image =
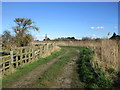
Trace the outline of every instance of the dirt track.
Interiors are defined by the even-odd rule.
[[[50,88],[73,88],[72,83],[73,76],[72,75],[74,68],[74,66],[77,59],[78,61],[78,55],[74,56],[76,57],[71,58],[71,59],[68,63],[64,68],[63,72],[60,73],[62,73],[56,80],[55,85],[54,85]],[[79,51],[76,52],[79,53]]]
[[[61,57],[63,57],[69,53],[71,51],[67,50],[67,52],[63,55],[61,55],[54,59],[49,61],[49,62],[46,63],[39,66],[32,71],[27,74],[23,77],[18,80],[12,84],[6,87],[9,88],[27,88],[28,87],[38,80],[39,78],[44,72],[46,70],[53,64],[58,61]]]

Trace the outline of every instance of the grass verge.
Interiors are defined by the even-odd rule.
[[[54,83],[54,82],[58,75],[60,75],[60,74],[62,71],[64,67],[69,61],[71,58],[72,57],[76,55],[76,53],[75,49],[70,49],[69,51],[71,52],[63,57],[49,68],[47,69],[45,73],[41,76],[40,77],[38,81],[31,87],[34,88],[50,88]]]
[[[77,67],[75,64],[72,75],[73,79],[72,77],[72,84],[71,82],[72,88],[85,88],[86,84],[80,81],[79,76],[79,74],[78,74],[76,69]]]
[[[82,82],[86,83],[86,87],[89,88],[105,88],[112,87],[113,83],[113,80],[106,76],[104,72],[99,68],[93,68],[90,61],[93,57],[92,54],[93,56],[93,51],[89,48],[85,48],[81,50],[80,57],[77,63],[78,63],[78,71],[80,79]]]
[[[51,60],[59,56],[60,55],[65,53],[66,51],[66,49],[62,48],[60,51],[56,52],[55,52],[51,55],[45,58],[41,58],[38,60],[32,63],[24,65],[25,66],[19,67],[15,70],[17,71],[9,75],[2,78],[2,87],[4,88],[8,85],[16,81],[17,80],[18,80],[26,74],[34,69],[40,65],[46,63]]]

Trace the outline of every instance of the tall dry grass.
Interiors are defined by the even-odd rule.
[[[104,70],[108,70],[109,68],[113,68],[117,71],[119,71],[120,70],[119,66],[120,64],[118,54],[119,56],[118,47],[119,49],[117,41],[113,40],[105,40],[107,39],[101,41],[99,46],[95,48],[95,56],[92,62],[94,64],[92,65],[96,67],[97,66],[98,66],[102,68]]]
[[[59,40],[58,45],[63,46],[82,46],[89,47],[94,49],[94,59],[92,61],[94,67],[100,67],[104,70],[106,70],[110,68],[114,68],[116,71],[120,71],[120,41],[105,39],[102,40],[94,41],[95,40],[91,41],[60,41]]]

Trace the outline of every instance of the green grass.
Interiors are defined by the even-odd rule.
[[[106,76],[104,72],[99,68],[93,68],[91,63],[90,61],[93,57],[93,51],[89,48],[85,48],[83,49],[82,49],[80,54],[80,58],[77,63],[78,63],[78,71],[80,79],[82,82],[86,83],[86,87],[89,88],[107,88],[112,86],[113,82],[113,80]]]
[[[75,64],[72,75],[73,79],[72,77],[72,83],[71,84],[73,88],[85,88],[86,84],[80,81],[79,76],[79,74],[78,74],[76,69],[77,67]]]
[[[75,49],[72,49],[68,48],[70,49],[70,53],[66,55],[63,57],[49,68],[47,70],[41,77],[40,75],[40,80],[39,80],[31,87],[44,88],[48,87],[48,88],[54,84],[56,82],[54,82],[58,75],[59,76],[60,75],[64,67],[69,61],[72,57],[76,55],[76,53]]]
[[[16,81],[17,80],[18,80],[26,74],[34,69],[38,66],[42,64],[46,63],[51,60],[59,56],[60,55],[65,53],[66,51],[66,49],[62,48],[60,51],[56,52],[55,52],[51,55],[45,58],[41,58],[38,60],[32,63],[28,64],[27,64],[22,67],[17,68],[15,72],[7,76],[3,77],[2,82],[2,87],[5,87],[10,84]]]

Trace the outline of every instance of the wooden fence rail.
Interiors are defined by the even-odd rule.
[[[48,43],[41,46],[38,46],[24,47],[17,48],[12,50],[9,55],[1,56],[0,59],[1,60],[0,65],[0,73],[1,71],[3,76],[6,75],[7,75],[15,71],[15,67],[16,68],[20,66],[22,66],[27,63],[30,63],[36,60],[41,57],[45,57],[49,55],[57,49],[57,47],[56,43]]]

